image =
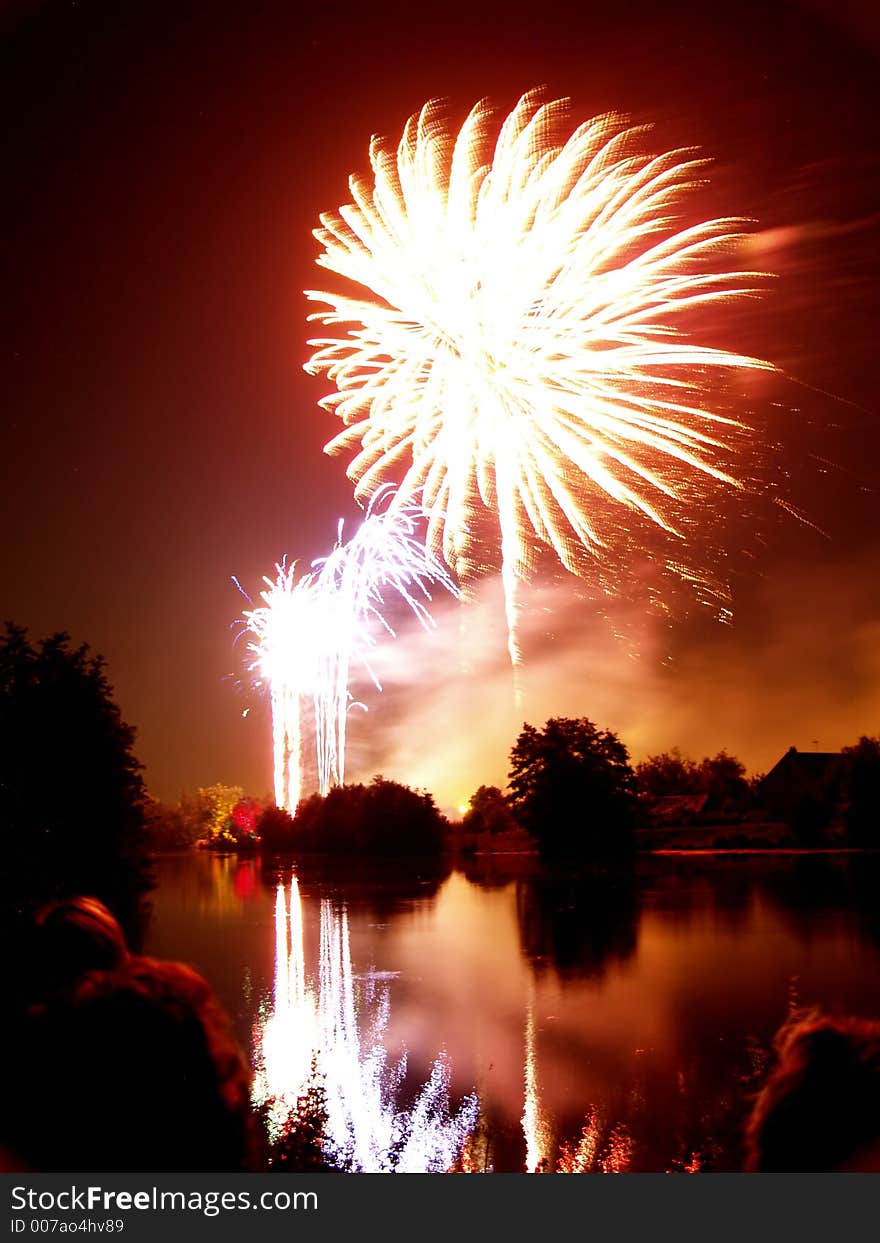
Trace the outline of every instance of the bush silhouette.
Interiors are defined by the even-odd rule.
[[[256,832],[262,850],[271,853],[281,853],[293,851],[296,841],[294,821],[290,814],[282,808],[272,806],[265,809],[258,817],[256,823]]]
[[[354,784],[335,787],[324,797],[314,795],[300,803],[294,822],[295,850],[325,853],[338,852],[406,856],[433,856],[443,851],[448,826],[430,794],[417,792],[405,785],[378,776],[368,785]]]

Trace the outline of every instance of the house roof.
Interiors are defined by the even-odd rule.
[[[795,747],[791,747],[769,771],[765,776],[764,780],[778,773],[791,773],[796,770],[806,776],[821,778],[841,761],[841,752],[818,752],[798,751]]]
[[[708,799],[705,793],[698,794],[658,796],[652,799],[650,805],[651,817],[656,824],[672,824],[679,823],[681,819],[696,816],[705,808]]]

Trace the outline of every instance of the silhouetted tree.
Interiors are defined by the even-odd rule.
[[[462,818],[462,826],[466,831],[474,833],[498,834],[516,829],[518,826],[506,797],[498,787],[481,785],[471,797],[469,807]]]
[[[437,808],[432,795],[415,791],[409,787],[377,776],[370,785],[354,784],[335,787],[323,798],[317,794],[300,802],[294,822],[296,850],[326,853],[343,852],[404,856],[435,856],[445,847],[448,824]]]
[[[698,765],[691,759],[682,755],[677,747],[670,751],[650,756],[638,764],[635,769],[640,792],[653,797],[660,797],[701,793],[703,789]]]
[[[856,845],[880,845],[880,737],[862,736],[856,744],[842,749],[843,763],[843,791],[846,808],[845,817],[848,838]]]
[[[145,805],[145,819],[146,841],[150,851],[174,851],[187,849],[194,845],[197,835],[193,834],[191,826],[184,815],[179,805],[169,805],[153,799],[148,799]]]
[[[750,796],[749,785],[745,776],[745,767],[739,759],[723,750],[713,757],[706,757],[699,763],[697,771],[700,789],[707,794],[712,805],[721,810],[733,811],[741,809],[748,803]]]
[[[519,822],[536,837],[543,853],[598,856],[631,850],[636,801],[636,780],[626,748],[614,732],[601,729],[588,719],[554,718],[547,721],[542,731],[526,723],[511,753],[510,804]]]
[[[286,810],[271,805],[262,811],[256,822],[256,832],[262,850],[269,853],[283,853],[293,851],[295,843],[294,820]]]
[[[145,793],[140,764],[133,754],[134,730],[122,720],[100,656],[90,656],[88,646],[72,647],[68,634],[59,633],[33,646],[24,629],[8,623],[0,643],[0,841],[6,898],[36,901],[79,893],[94,894],[129,922],[139,896],[149,885],[144,829]]]
[[[742,810],[754,800],[750,785],[745,776],[745,768],[741,761],[723,750],[713,757],[706,756],[697,763],[676,749],[650,756],[635,768],[640,792],[651,797],[704,794],[715,811],[733,812]]]

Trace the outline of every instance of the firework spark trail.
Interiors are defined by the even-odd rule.
[[[258,684],[269,683],[273,734],[274,790],[276,805],[295,811],[302,792],[302,706],[304,699],[316,693],[315,651],[325,631],[318,606],[322,601],[314,590],[314,577],[308,574],[295,579],[296,562],[276,564],[276,579],[263,578],[267,589],[260,593],[263,605],[242,613],[246,631],[253,636],[247,648],[252,658],[250,669],[258,674]]]
[[[386,597],[397,596],[426,629],[433,625],[429,609],[432,583],[457,596],[459,591],[444,567],[417,536],[418,509],[394,504],[393,489],[384,487],[376,493],[355,535],[344,544],[340,520],[336,547],[327,557],[314,561],[310,572],[296,579],[295,564],[278,563],[274,580],[265,577],[266,590],[261,593],[262,606],[243,612],[252,669],[270,688],[273,730],[275,804],[294,813],[303,791],[303,708],[310,701],[313,713],[319,791],[323,794],[344,780],[349,688],[353,667],[360,665],[381,691],[369,659],[377,628],[394,637],[394,630],[384,614]]]
[[[740,486],[722,464],[732,436],[749,430],[710,407],[705,378],[733,368],[773,369],[768,362],[684,339],[678,317],[754,291],[758,274],[713,264],[743,238],[743,221],[725,217],[679,227],[705,163],[684,149],[651,156],[638,150],[642,132],[610,114],[579,125],[563,143],[554,140],[567,101],[544,101],[534,92],[524,95],[497,133],[489,105],[477,104],[456,136],[449,131],[436,100],[409,120],[396,152],[375,136],[370,145],[371,178],[350,178],[351,203],[321,217],[319,265],[359,287],[356,294],[306,291],[322,308],[309,318],[340,332],[315,340],[307,371],[328,376],[336,388],[321,404],[346,424],[325,451],[355,453],[347,468],[359,498],[369,498],[385,479],[398,478],[401,503],[420,502],[429,518],[428,541],[466,583],[470,570],[467,551],[480,505],[497,515],[511,659],[519,662],[516,583],[528,575],[537,539],[550,547],[568,571],[584,573],[583,551],[597,555],[636,531],[621,531],[623,511],[678,537],[686,511],[718,485]]]
[[[319,656],[320,667],[315,705],[319,787],[324,795],[333,784],[343,784],[344,776],[349,688],[352,666],[359,663],[380,691],[381,686],[370,664],[370,650],[374,645],[376,628],[394,638],[394,631],[384,613],[387,596],[397,596],[426,630],[434,625],[429,610],[432,583],[457,596],[458,590],[442,563],[435,558],[418,537],[417,522],[422,512],[414,507],[395,504],[394,488],[385,486],[373,495],[362,523],[347,544],[342,542],[342,522],[335,548],[329,556],[313,563],[315,587],[321,601],[326,628]]]

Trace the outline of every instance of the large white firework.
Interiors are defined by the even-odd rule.
[[[567,102],[526,94],[498,128],[486,102],[476,105],[456,136],[435,100],[410,119],[396,150],[375,136],[370,145],[371,177],[350,177],[351,203],[321,216],[319,264],[359,288],[354,292],[306,291],[323,308],[311,317],[337,333],[314,340],[308,371],[329,376],[336,388],[321,403],[346,425],[326,446],[328,452],[354,452],[347,471],[364,499],[388,478],[398,481],[400,503],[419,501],[429,518],[428,538],[465,583],[471,570],[468,552],[479,507],[496,513],[512,660],[518,661],[515,583],[528,572],[536,539],[550,546],[567,570],[583,572],[585,550],[596,554],[641,526],[615,516],[626,511],[677,536],[676,516],[720,484],[738,486],[723,462],[728,437],[742,426],[713,408],[705,378],[718,369],[770,367],[759,359],[713,347],[682,335],[711,303],[754,290],[757,280],[727,259],[743,236],[743,221],[725,217],[682,226],[705,165],[690,151],[644,152],[643,133],[614,114],[593,118],[557,141]]]

